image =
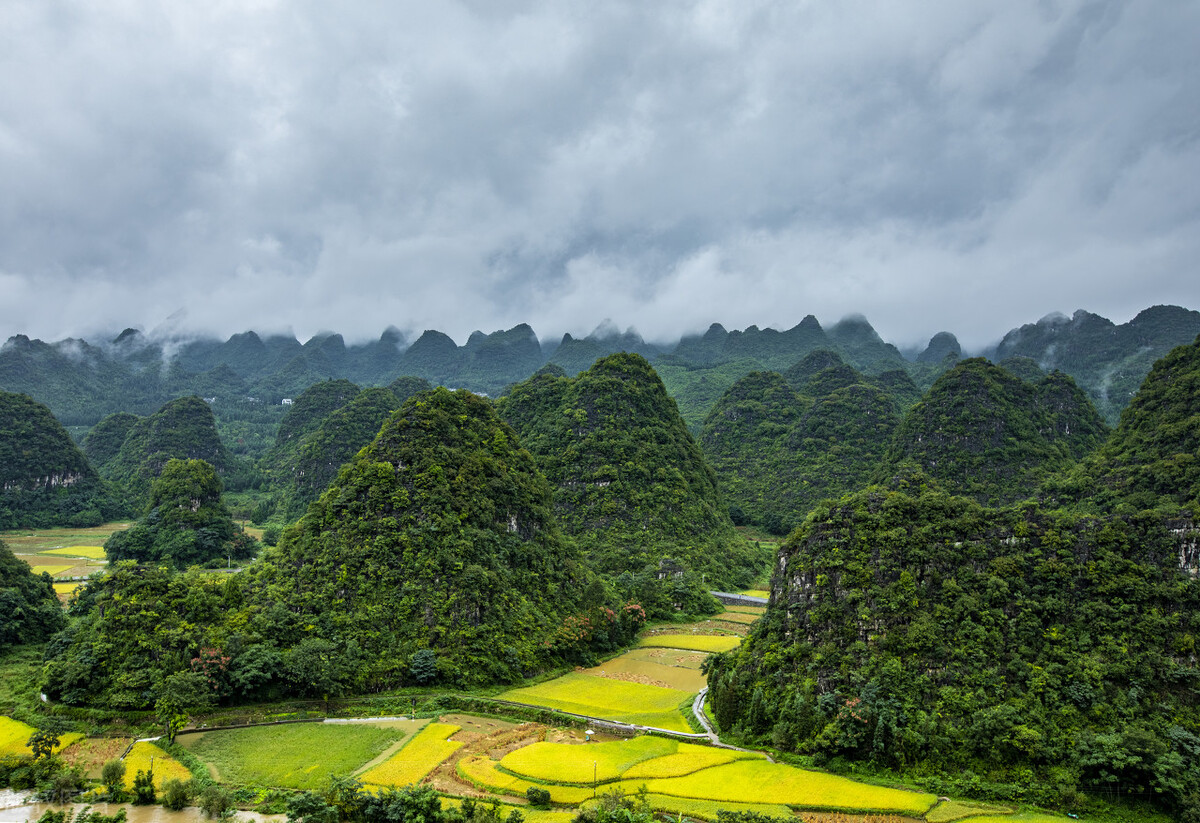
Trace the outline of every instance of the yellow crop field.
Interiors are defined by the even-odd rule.
[[[588,675],[613,679],[628,679],[633,682],[679,689],[694,694],[707,685],[706,678],[697,667],[682,667],[663,662],[638,658],[631,654],[625,654],[582,672]]]
[[[625,771],[622,777],[627,780],[681,777],[709,768],[745,759],[765,759],[761,754],[685,743],[679,743],[676,753],[638,763]]]
[[[874,786],[819,772],[805,770],[762,760],[744,760],[703,770],[683,777],[645,781],[650,792],[705,800],[776,804],[814,808],[855,809],[900,812],[922,817],[938,799],[933,795]]]
[[[590,717],[602,718],[684,732],[692,731],[678,708],[691,695],[686,691],[604,678],[593,677],[578,673],[571,673],[542,684],[508,691],[500,695],[501,699],[547,707]]]
[[[102,560],[107,557],[102,546],[71,546],[66,547],[43,550],[37,553],[41,555],[51,555],[73,557],[80,557],[97,560]]]
[[[729,635],[697,635],[665,634],[646,637],[639,642],[639,647],[662,647],[716,653],[728,651],[737,647],[741,641],[740,637]]]
[[[530,786],[537,786],[551,792],[551,802],[562,805],[577,805],[594,796],[592,788],[540,784],[500,771],[497,762],[483,755],[466,756],[457,763],[458,774],[478,787],[513,796],[523,797]]]
[[[48,563],[35,563],[30,564],[32,571],[36,574],[46,573],[51,575],[52,577],[67,571],[72,568],[75,568],[73,564],[68,565]],[[29,559],[36,560],[36,558],[27,558]]]
[[[761,616],[761,614],[750,614],[742,612],[727,611],[713,617],[713,621],[724,622],[731,622],[745,624],[751,624],[757,621]]]
[[[155,788],[161,788],[163,782],[172,778],[188,781],[192,777],[188,769],[157,746],[150,742],[140,741],[135,743],[124,759],[126,766],[125,784],[128,789],[132,788],[134,779],[138,771],[150,771],[152,766]]]
[[[34,727],[6,716],[0,716],[0,757],[10,756],[21,757],[31,756],[32,752],[27,745],[30,736],[36,731]],[[74,732],[60,734],[58,746],[53,751],[57,754],[85,737],[81,734]]]
[[[957,823],[1069,823],[1069,819],[1063,816],[1032,812],[1022,812],[1014,814],[1001,814],[974,816],[960,819]]]
[[[387,760],[363,773],[360,777],[363,783],[385,786],[399,786],[418,783],[431,771],[460,748],[463,743],[447,740],[451,735],[460,730],[460,726],[441,723],[430,723]]]
[[[59,583],[57,582],[52,584],[54,592],[59,595],[69,595],[83,584],[79,581],[70,581]]]
[[[633,739],[583,745],[542,742],[537,742],[511,752],[499,761],[501,767],[516,774],[542,782],[567,783],[591,785],[594,779],[602,783],[618,779],[630,768],[643,761],[673,754],[679,745],[673,740],[645,735]]]
[[[769,590],[757,589],[747,589],[738,593],[744,596],[750,597],[769,598],[770,594]]]
[[[658,811],[716,822],[720,809],[735,812],[754,812],[771,817],[787,819],[794,817],[791,808],[773,804],[718,802],[668,796],[657,794],[647,794],[647,799],[651,807]]]

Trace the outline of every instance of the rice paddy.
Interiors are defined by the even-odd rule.
[[[741,612],[727,611],[712,618],[717,621],[751,624],[758,620],[761,614],[753,614]]]
[[[737,593],[748,597],[754,597],[766,599],[770,597],[770,591],[763,589],[746,589]]]
[[[676,689],[695,694],[706,685],[706,679],[697,666],[674,665],[668,661],[646,657],[644,649],[640,656],[635,653],[625,654],[590,669],[586,669],[582,673],[595,677],[602,677]]]
[[[477,787],[512,796],[523,796],[529,787],[534,786],[550,791],[552,803],[563,805],[578,805],[593,797],[593,789],[589,787],[550,785],[544,785],[501,771],[495,761],[488,757],[480,755],[471,755],[460,760],[457,767],[458,774]]]
[[[102,546],[71,546],[40,551],[39,554],[45,556],[55,556],[78,557],[99,560],[105,559],[106,555]]]
[[[710,653],[725,652],[737,647],[741,643],[741,638],[731,635],[704,635],[661,634],[643,637],[639,643],[639,647],[663,647],[698,651]]]
[[[460,726],[442,723],[430,723],[410,739],[397,751],[382,763],[367,770],[359,777],[366,785],[399,786],[418,783],[431,771],[461,747],[463,743],[447,740],[451,735],[460,730]]]
[[[643,785],[652,796],[675,798],[673,804],[657,803],[660,810],[687,813],[685,807],[706,806],[712,818],[717,808],[731,808],[730,804],[778,809],[784,807],[877,811],[922,816],[937,800],[933,795],[870,785],[831,775],[770,762],[759,753],[713,748],[648,736],[621,741],[580,745],[538,742],[505,755],[497,764],[487,758],[459,765],[479,784],[507,793],[521,793],[531,783],[551,785],[553,791],[594,783],[603,791],[635,792]]]
[[[155,744],[143,740],[135,743],[124,759],[126,767],[125,782],[126,789],[131,789],[138,771],[152,772],[155,789],[160,789],[165,781],[172,778],[187,781],[191,779],[191,774],[188,769]]]
[[[32,752],[27,743],[36,730],[34,727],[6,716],[0,716],[0,757],[32,757]],[[74,732],[60,734],[58,745],[54,749],[55,754],[61,752],[85,737],[81,734]]]
[[[500,695],[500,699],[546,707],[584,716],[608,719],[632,724],[685,732],[692,731],[679,708],[692,696],[688,691],[587,675],[582,673],[571,673],[551,681],[533,686],[511,690]]]
[[[1013,812],[1009,808],[986,804],[956,801],[943,801],[928,812],[926,816],[927,823],[953,823],[967,818],[992,815],[1008,815]]]
[[[418,725],[407,720],[378,725],[306,723],[242,728],[180,735],[178,741],[209,766],[215,778],[224,783],[282,788],[315,789],[324,787],[330,774],[347,774],[354,773],[380,755],[391,746],[414,732]]]

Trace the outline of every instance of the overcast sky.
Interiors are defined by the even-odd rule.
[[[1051,312],[1085,308],[1122,323],[1157,302],[1200,308],[1200,3],[1057,0],[585,1],[355,2],[243,0],[3,0],[0,4],[0,339],[19,332],[48,339],[164,324],[225,335],[244,330],[340,331],[351,341],[377,337],[390,324],[415,335],[434,327],[458,339],[528,321],[543,338],[586,333],[607,317],[659,341],[708,326],[788,328],[812,313],[827,327],[848,313],[863,313],[886,340],[906,346],[948,329],[971,349]]]

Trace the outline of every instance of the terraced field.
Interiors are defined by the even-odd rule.
[[[161,789],[164,782],[172,778],[187,781],[191,779],[191,773],[185,766],[176,760],[155,744],[144,741],[135,742],[130,752],[124,758],[126,766],[125,785],[127,789],[132,789],[134,780],[139,771],[151,772],[156,790]]]
[[[358,776],[364,784],[375,786],[401,786],[418,783],[435,768],[461,747],[463,743],[447,739],[460,730],[460,726],[444,723],[430,723],[381,763],[370,767]]]
[[[27,745],[29,739],[36,729],[32,726],[5,716],[0,716],[0,758],[7,757],[15,757],[19,758],[31,756],[32,752]],[[59,739],[59,744],[54,748],[55,753],[61,752],[83,738],[82,734],[73,732],[62,734]]]
[[[692,729],[684,718],[681,708],[691,702],[692,693],[680,689],[646,684],[576,672],[533,686],[511,690],[500,695],[501,699],[545,707],[580,715],[689,733]]]
[[[505,755],[498,763],[477,761],[464,765],[474,779],[499,792],[520,793],[531,784],[544,784],[559,802],[571,802],[580,787],[591,785],[599,791],[635,792],[643,786],[656,798],[675,798],[674,804],[655,801],[662,810],[731,808],[731,804],[764,813],[778,814],[782,807],[884,812],[922,817],[938,800],[933,795],[864,784],[836,776],[769,762],[762,754],[705,747],[664,738],[642,737],[630,740],[588,744],[536,743]]]

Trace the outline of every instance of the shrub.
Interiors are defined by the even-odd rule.
[[[531,805],[537,808],[548,808],[551,801],[550,791],[534,786],[530,786],[525,793],[527,799]]]
[[[163,782],[161,801],[163,806],[173,811],[179,811],[186,807],[190,798],[191,791],[189,782],[174,778],[170,778]]]

